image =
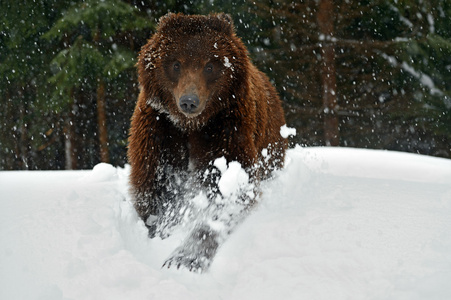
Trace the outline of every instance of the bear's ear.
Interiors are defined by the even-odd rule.
[[[179,13],[177,14],[170,12],[165,15],[161,16],[158,23],[159,30],[161,30],[167,26],[172,26],[167,24],[174,22],[178,19],[183,17],[184,15],[183,13]]]
[[[233,26],[233,22],[232,18],[229,14],[223,13],[219,13],[216,15],[218,19],[222,20],[227,23],[231,25],[232,26]]]
[[[220,31],[221,31],[229,35],[232,35],[234,32],[235,31],[232,18],[229,14],[223,13],[218,13],[211,16],[218,19],[221,21]]]
[[[159,20],[159,24],[162,24],[167,22],[168,20],[176,18],[179,16],[181,17],[185,15],[182,13],[174,13],[170,12],[165,15],[161,16]]]

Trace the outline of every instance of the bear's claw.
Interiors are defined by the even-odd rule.
[[[177,266],[177,269],[184,267],[188,269],[189,271],[201,273],[205,271],[209,268],[212,259],[215,255],[219,246],[217,238],[217,233],[213,231],[207,226],[198,226],[191,234],[180,247],[175,250],[170,258],[166,260],[162,267],[166,266],[169,268],[173,265]]]
[[[207,270],[210,264],[210,260],[204,257],[200,258],[193,255],[187,255],[182,251],[176,251],[178,252],[168,259],[166,261],[161,268],[165,267],[170,268],[171,266],[175,266],[179,269],[184,267],[185,268],[192,272],[201,273],[205,270]]]

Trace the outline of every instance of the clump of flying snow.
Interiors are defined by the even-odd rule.
[[[281,136],[284,138],[288,138],[290,136],[296,136],[296,129],[294,128],[287,127],[286,123],[285,125],[281,126],[280,131]]]
[[[241,164],[235,161],[230,162],[227,167],[226,159],[223,157],[215,160],[214,165],[219,169],[221,173],[221,177],[218,183],[218,186],[221,193],[225,198],[233,197],[233,196],[237,197],[239,192],[249,184],[249,177],[248,175],[241,166]]]
[[[224,157],[217,158],[214,162],[214,166],[222,173],[224,173],[227,169],[227,161],[225,157],[223,156]]]

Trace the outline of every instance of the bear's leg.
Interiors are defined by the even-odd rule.
[[[213,201],[204,213],[203,220],[193,229],[188,237],[184,240],[183,244],[174,251],[171,256],[163,265],[168,267],[175,266],[178,268],[183,267],[187,268],[188,270],[201,273],[207,271],[219,247],[227,238],[239,223],[247,216],[256,199],[249,199],[248,194],[242,194],[233,201],[228,201],[231,199],[225,199],[225,201]],[[222,198],[218,193],[216,195]]]
[[[187,268],[188,270],[201,273],[209,268],[212,260],[216,253],[219,246],[219,233],[215,231],[208,225],[200,225],[194,229],[190,235],[179,248],[176,249],[172,255],[163,265],[169,268],[173,265],[179,268],[182,266]]]
[[[170,165],[167,165],[161,169],[157,173],[155,184],[154,203],[156,203],[156,209],[155,214],[151,214],[147,219],[145,223],[149,231],[149,237],[153,238],[157,235],[163,239],[169,236],[172,232],[175,226],[179,224],[183,216],[180,212],[186,204],[184,197],[186,189],[187,176],[186,172]]]

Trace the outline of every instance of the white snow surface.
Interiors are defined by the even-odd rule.
[[[0,171],[0,299],[268,299],[451,299],[451,160],[395,152],[342,148],[303,148],[298,146],[288,151],[286,165],[271,181],[265,182],[259,204],[251,214],[231,235],[221,248],[207,273],[197,274],[184,270],[160,268],[164,261],[184,238],[183,229],[164,240],[147,238],[147,230],[134,211],[127,194],[128,170],[101,164],[90,171]],[[240,180],[229,180],[234,184]]]

